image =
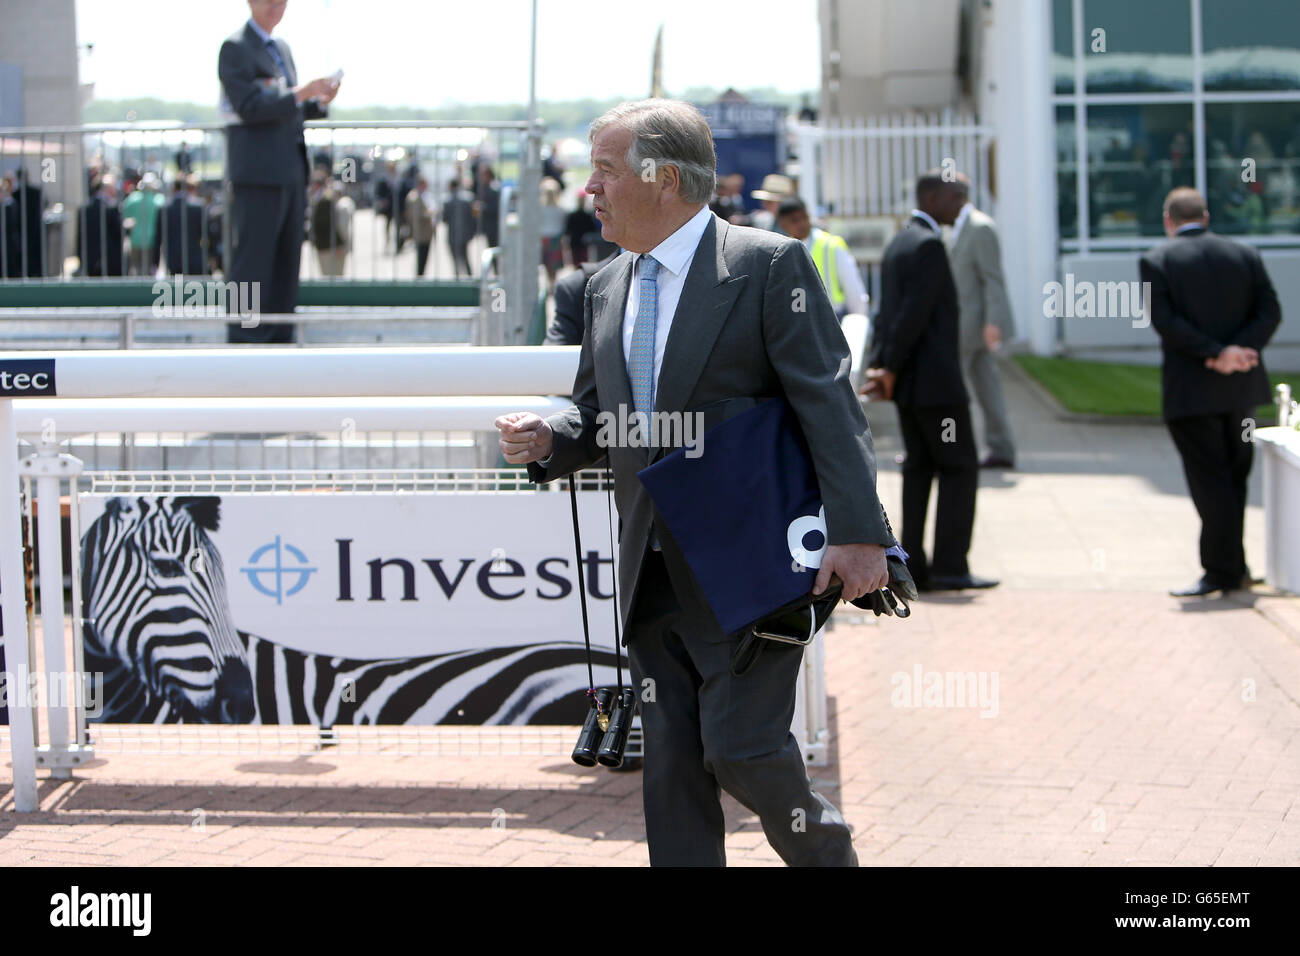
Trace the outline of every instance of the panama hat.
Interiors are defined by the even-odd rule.
[[[794,195],[795,191],[793,183],[789,177],[779,174],[769,174],[764,177],[761,189],[751,191],[752,198],[764,201],[779,201]]]

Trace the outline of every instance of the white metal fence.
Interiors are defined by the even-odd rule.
[[[928,170],[949,168],[970,177],[975,205],[991,212],[992,202],[989,186],[991,127],[982,126],[972,113],[947,109],[940,112],[886,115],[847,120],[829,120],[821,125],[797,124],[795,128],[800,147],[800,190],[804,200],[827,215],[846,217],[869,216],[905,216],[914,205],[914,188],[917,177]]]
[[[796,123],[793,128],[798,145],[800,194],[811,210],[829,220],[834,228],[845,231],[863,268],[864,282],[874,304],[880,297],[879,259],[884,244],[865,249],[853,242],[854,219],[867,224],[867,234],[885,241],[915,205],[914,188],[919,175],[934,168],[967,174],[971,182],[973,203],[993,215],[995,205],[990,189],[992,128],[981,125],[972,113],[947,109],[941,112],[888,115],[848,120],[829,120],[820,125]],[[891,220],[887,229],[871,228],[871,220]]]

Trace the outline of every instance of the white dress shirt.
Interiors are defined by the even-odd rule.
[[[713,215],[707,204],[676,231],[648,253],[661,264],[657,276],[657,312],[654,363],[654,379],[657,386],[661,371],[665,347],[686,277],[703,234]],[[626,364],[630,355],[633,333],[640,303],[642,255],[638,255],[635,261],[631,282],[628,292],[623,325],[623,351]]]

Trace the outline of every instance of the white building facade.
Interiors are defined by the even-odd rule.
[[[1140,254],[1164,238],[1160,209],[1169,188],[1196,186],[1208,199],[1213,230],[1259,246],[1282,301],[1284,322],[1273,342],[1300,346],[1300,3],[1284,0],[819,0],[822,40],[822,122],[946,108],[970,109],[990,131],[987,193],[999,230],[1018,334],[1039,354],[1101,352],[1154,346],[1155,332],[1131,317],[1047,315],[1049,283],[1135,282]]]

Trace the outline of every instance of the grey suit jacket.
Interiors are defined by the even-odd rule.
[[[986,214],[976,209],[972,209],[949,254],[959,304],[959,347],[961,352],[968,353],[984,347],[982,328],[988,324],[997,325],[1005,339],[1010,339],[1014,333],[1014,326],[1002,271],[1000,245],[994,221]]]
[[[801,242],[766,231],[730,225],[715,216],[706,227],[689,270],[665,348],[656,397],[656,411],[703,412],[706,427],[754,404],[753,400],[784,395],[793,408],[807,437],[825,506],[829,543],[895,543],[881,516],[871,432],[849,380],[850,359],[847,344],[811,258]],[[599,412],[634,408],[623,348],[623,321],[635,255],[625,252],[589,280],[584,301],[584,334],[571,409],[548,419],[554,433],[554,449],[547,466],[528,465],[534,481],[547,481],[586,467],[608,453],[615,475],[615,494],[621,522],[619,586],[622,619],[629,620],[652,527],[657,531],[676,596],[700,626],[700,638],[716,642],[726,639],[703,598],[686,563],[636,473],[673,449],[603,448],[597,444]]]
[[[233,184],[288,186],[304,185],[308,177],[308,162],[303,130],[304,119],[323,119],[328,110],[313,99],[298,105],[291,89],[297,84],[296,68],[287,42],[273,38],[287,71],[287,89],[281,92],[277,85],[281,73],[265,43],[248,23],[225,41],[220,48],[218,72],[224,95],[243,123],[227,126],[227,177]]]

